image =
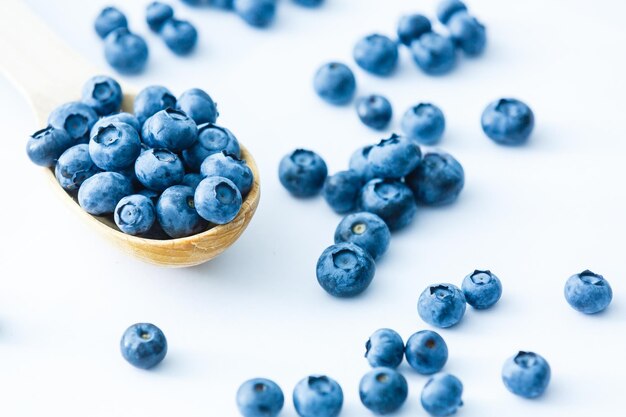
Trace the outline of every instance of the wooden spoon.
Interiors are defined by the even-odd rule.
[[[29,100],[41,127],[46,126],[49,113],[60,104],[79,99],[83,83],[91,77],[100,73],[69,48],[38,18],[19,0],[1,0],[0,21],[0,68],[23,92]],[[45,173],[60,197],[73,208],[77,215],[126,252],[144,261],[163,266],[174,267],[183,267],[201,264],[219,255],[235,242],[247,227],[257,208],[260,196],[259,172],[252,155],[242,146],[242,157],[254,173],[254,184],[236,218],[228,224],[216,226],[202,233],[184,238],[165,240],[146,239],[125,234],[119,231],[114,223],[108,218],[92,216],[83,210],[74,199],[59,186],[52,169],[44,169]],[[122,86],[125,94],[122,106],[125,111],[132,111],[134,96],[127,87]]]

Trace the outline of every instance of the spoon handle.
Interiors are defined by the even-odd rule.
[[[88,63],[54,34],[39,17],[35,16],[28,6],[21,0],[1,0],[0,15],[0,69],[4,75],[20,88],[29,100],[41,125],[45,125],[49,113],[57,106],[67,101],[75,100],[85,80],[96,73]]]

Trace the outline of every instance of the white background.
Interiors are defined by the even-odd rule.
[[[370,333],[380,327],[393,327],[405,337],[427,327],[416,314],[417,297],[428,284],[444,281],[457,284],[475,268],[491,268],[503,281],[505,295],[494,310],[479,313],[469,309],[461,325],[440,332],[449,344],[450,358],[444,370],[458,376],[465,384],[463,416],[613,416],[622,411],[626,373],[626,293],[624,256],[626,201],[624,155],[626,151],[624,28],[625,5],[619,1],[472,0],[469,7],[488,26],[489,48],[481,59],[463,59],[452,74],[434,79],[419,72],[404,49],[399,70],[389,79],[374,78],[355,68],[360,94],[378,92],[389,96],[396,112],[393,129],[407,106],[429,100],[443,108],[449,125],[440,146],[457,157],[466,168],[466,187],[457,204],[441,209],[421,209],[413,225],[393,237],[389,253],[379,262],[375,281],[363,296],[350,300],[333,299],[320,289],[315,278],[315,264],[340,219],[319,199],[300,201],[289,197],[279,184],[276,173],[279,158],[297,146],[319,151],[333,172],[345,168],[352,150],[383,137],[360,124],[352,107],[336,108],[323,103],[312,93],[311,78],[318,65],[333,58],[352,63],[351,48],[360,36],[376,31],[392,35],[398,17],[405,12],[434,13],[435,1],[328,0],[325,8],[307,11],[283,0],[275,26],[265,32],[249,28],[234,15],[210,10],[195,10],[175,1],[177,15],[194,21],[200,32],[199,50],[190,58],[174,57],[143,22],[145,1],[117,1],[128,15],[132,29],[146,36],[152,55],[145,75],[122,79],[141,88],[158,82],[178,93],[193,86],[206,89],[219,104],[221,119],[254,154],[261,169],[262,195],[260,207],[247,232],[228,252],[206,265],[184,270],[160,269],[127,257],[87,227],[58,199],[39,169],[30,164],[23,151],[27,135],[38,129],[27,103],[5,79],[0,78],[2,145],[0,328],[0,416],[236,416],[235,392],[241,381],[258,376],[270,377],[282,386],[287,400],[282,416],[296,416],[289,397],[296,381],[311,373],[326,373],[339,381],[345,391],[344,417],[369,415],[358,401],[358,379],[368,370],[363,345]],[[108,1],[29,0],[50,26],[85,58],[107,72],[101,42],[92,29],[93,18]],[[531,104],[538,122],[530,143],[521,149],[493,145],[480,131],[480,114],[487,103],[501,96],[515,96]],[[552,367],[554,377],[545,396],[535,401],[522,400],[507,392],[499,379],[502,362],[522,348],[545,355]],[[117,343],[126,326],[139,321],[151,321],[165,330],[170,350],[163,364],[151,371],[136,370],[122,359]],[[589,318],[568,307],[561,292],[567,276],[587,268],[605,275],[614,288],[614,302],[605,313]],[[410,385],[409,399],[398,416],[426,415],[418,401],[425,379],[401,365]]]

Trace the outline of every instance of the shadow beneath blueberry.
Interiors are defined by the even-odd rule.
[[[174,352],[169,352],[161,363],[148,371],[149,372],[162,377],[171,378],[189,378],[199,376],[207,373],[197,365],[203,361],[194,359],[197,356],[190,353],[178,350]]]

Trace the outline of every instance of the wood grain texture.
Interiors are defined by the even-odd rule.
[[[1,0],[0,15],[0,69],[27,96],[41,126],[46,126],[48,114],[57,106],[65,102],[79,99],[83,83],[90,77],[99,73],[68,47],[39,19],[19,0]],[[64,191],[57,182],[52,169],[46,169],[45,174],[62,200],[71,207],[76,214],[109,240],[125,252],[144,261],[161,266],[176,267],[186,267],[201,264],[218,256],[234,243],[244,231],[254,215],[260,201],[260,181],[258,168],[251,154],[242,146],[242,157],[254,173],[254,183],[236,218],[228,224],[216,226],[202,233],[184,238],[161,240],[136,237],[120,232],[110,218],[93,216],[84,211],[73,197]],[[134,90],[122,84],[125,94],[122,106],[125,111],[133,110]]]

